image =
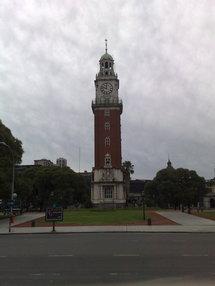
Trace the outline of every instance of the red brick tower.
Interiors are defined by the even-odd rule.
[[[120,116],[122,112],[122,101],[118,98],[119,81],[117,75],[114,71],[114,61],[111,55],[107,54],[107,41],[106,46],[105,54],[101,57],[99,62],[100,66],[99,72],[96,76],[95,82],[96,96],[95,100],[92,103],[92,108],[94,115],[95,152],[95,166],[93,169],[93,177],[91,195],[91,200],[94,205],[115,206],[123,206],[125,203],[125,196],[121,158],[121,131]]]

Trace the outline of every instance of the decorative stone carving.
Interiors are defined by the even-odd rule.
[[[102,175],[102,181],[113,181],[114,177],[113,170],[111,169],[104,169]]]

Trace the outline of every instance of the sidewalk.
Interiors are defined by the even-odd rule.
[[[208,219],[199,217],[194,215],[188,214],[184,212],[178,211],[157,211],[157,213],[164,217],[177,223],[183,226],[192,226],[190,227],[199,226],[197,227],[204,226],[214,226],[215,229],[215,221]]]
[[[177,211],[160,211],[158,213],[165,217],[174,221],[182,225],[150,225],[152,226],[144,225],[130,225],[108,226],[55,226],[56,233],[95,233],[104,232],[108,233],[115,232],[136,232],[145,233],[149,232],[158,233],[165,233],[174,232],[181,233],[185,232],[192,233],[215,233],[215,221],[204,219],[191,215]],[[52,227],[15,227],[15,225],[21,223],[44,216],[44,213],[27,213],[20,216],[16,218],[16,222],[14,223],[10,234],[18,234],[51,233],[52,231]],[[4,222],[0,221],[0,234],[8,234],[8,219]]]
[[[169,232],[176,233],[174,232],[181,233],[185,232],[190,233],[215,233],[215,226],[185,226],[177,225],[155,226],[145,226],[135,225],[131,226],[131,225],[124,226],[119,226],[66,226],[68,227],[60,226],[56,226],[56,233],[95,233],[104,232],[108,233],[115,232],[136,232],[145,233],[149,232],[158,233],[171,233]],[[48,233],[52,233],[52,227],[13,227],[10,234],[21,234]],[[8,234],[8,229],[3,232],[1,230],[0,234]]]
[[[10,225],[13,227],[14,227],[15,225],[36,219],[37,219],[44,216],[45,214],[42,212],[28,212],[18,216],[17,215],[14,219],[14,223]],[[4,219],[0,220],[0,234],[4,233],[8,233],[9,227],[9,218]],[[12,227],[12,232],[13,230],[13,228]]]

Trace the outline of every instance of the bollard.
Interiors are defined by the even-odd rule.
[[[151,218],[148,218],[147,220],[147,224],[150,225],[151,225]]]
[[[34,219],[32,222],[31,220],[31,227],[35,227],[36,225],[36,223]]]

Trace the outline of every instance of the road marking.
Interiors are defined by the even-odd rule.
[[[121,272],[117,273],[113,272],[114,273],[109,273],[109,275],[114,276],[120,275],[118,276],[127,275],[131,275],[134,273],[128,272]]]
[[[6,258],[8,256],[0,255],[0,258]]]
[[[42,273],[33,273],[29,275],[36,276],[40,276],[45,274]]]
[[[47,256],[51,257],[72,257],[75,255],[71,254],[51,254]]]
[[[137,254],[114,254],[114,256],[119,257],[137,257],[141,255]]]
[[[207,257],[210,255],[206,254],[193,255],[191,254],[184,254],[181,256],[186,257]]]

